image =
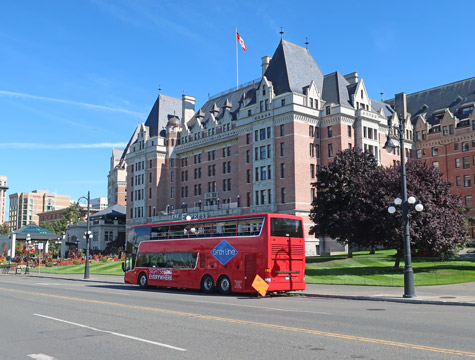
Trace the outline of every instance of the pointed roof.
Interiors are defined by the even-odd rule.
[[[182,100],[177,98],[176,98],[160,94],[159,95],[152,108],[146,120],[145,125],[149,127],[149,133],[150,137],[157,136],[163,128],[165,128],[168,122],[168,115],[181,114],[182,112]]]
[[[282,39],[274,54],[264,75],[273,84],[275,95],[277,95],[291,91],[301,93],[303,88],[308,85],[313,80],[315,83],[318,91],[322,93],[324,77],[320,69],[308,50],[304,48]]]
[[[37,240],[48,240],[57,239],[58,235],[55,233],[33,224],[29,224],[15,231],[14,231],[18,240],[25,240],[28,233],[32,241]]]
[[[90,216],[91,218],[92,219],[98,217],[104,216],[111,217],[125,217],[126,213],[126,207],[122,205],[118,204],[116,204],[109,207]]]
[[[336,72],[326,75],[324,79],[322,98],[328,103],[332,103],[352,107],[351,101],[350,100],[349,91],[354,91],[347,80],[337,71]]]

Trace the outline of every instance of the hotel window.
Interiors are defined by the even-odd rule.
[[[267,191],[267,196],[268,204],[271,204],[272,202],[272,191],[273,190],[269,189]]]
[[[259,168],[256,167],[255,170],[255,181],[259,181]]]
[[[439,162],[438,161],[434,161],[432,164],[433,167],[435,168],[439,168]]]
[[[422,132],[422,140],[426,140],[426,132],[424,129]]]
[[[331,106],[327,106],[326,109],[326,115],[330,115],[331,112],[330,107]]]
[[[333,157],[333,149],[332,144],[328,144],[328,157]]]
[[[281,106],[285,106],[285,99],[282,99],[281,102]]]
[[[269,104],[268,99],[265,99],[265,109],[266,111],[269,110]]]
[[[310,125],[309,126],[309,135],[310,137],[314,137],[314,126]]]
[[[459,148],[459,144],[458,143],[454,143],[454,150],[458,150]]]
[[[416,158],[418,159],[422,158],[422,150],[418,149],[417,151],[416,149]]]
[[[347,126],[348,132],[348,137],[350,137],[351,139],[352,135],[352,129],[351,125],[349,125]]]
[[[267,138],[271,138],[271,127],[267,127],[266,129],[267,133]]]
[[[264,166],[260,168],[260,172],[261,180],[266,180],[267,178],[266,174],[267,176],[266,167]]]
[[[449,125],[449,134],[454,134],[454,125]]]
[[[467,142],[462,142],[462,152],[466,152],[469,151],[469,143]]]
[[[271,165],[268,165],[267,168],[267,177],[270,181],[271,177]]]
[[[367,138],[367,127],[363,127],[363,137],[366,138]]]
[[[260,149],[260,157],[261,161],[262,159],[266,159],[266,148],[265,146],[261,146]]]
[[[314,108],[313,107],[313,100],[314,99],[310,98],[310,107]]]
[[[459,168],[460,166],[460,160],[461,159],[457,158],[455,160],[455,168]]]
[[[174,187],[171,187],[170,190],[170,198],[173,199],[174,197]]]
[[[247,192],[247,200],[246,198],[247,203],[247,207],[250,207],[251,205],[251,193],[249,192]]]
[[[260,140],[265,140],[266,138],[266,129],[260,129]]]
[[[315,127],[315,137],[318,138],[320,137],[319,132],[319,128],[317,127]]]
[[[281,202],[284,203],[286,202],[286,190],[285,188],[281,188]]]
[[[328,137],[332,137],[332,126],[328,126],[327,130],[328,132]]]
[[[248,169],[247,172],[247,182],[248,184],[251,183],[251,170]]]
[[[259,149],[257,146],[255,149],[255,160],[259,160]]]
[[[281,143],[280,144],[280,154],[282,157],[285,156],[285,143],[283,142]]]
[[[448,131],[447,126],[443,126],[443,134],[444,136],[448,135]]]
[[[283,124],[281,124],[280,127],[280,136],[284,136],[285,132],[285,129]]]
[[[472,207],[472,196],[466,196],[465,199],[465,206],[467,209],[471,209]]]
[[[464,187],[471,187],[471,176],[469,175],[465,175],[464,178]]]
[[[247,150],[246,153],[246,163],[250,163],[250,150]]]
[[[312,187],[311,190],[311,199],[312,203],[314,201],[316,197],[315,194],[316,196],[315,188]]]
[[[437,147],[433,147],[432,150],[432,156],[438,156],[438,149]]]
[[[259,205],[259,191],[255,191],[255,205]]]
[[[315,177],[315,166],[314,164],[310,164],[310,176],[313,180]]]
[[[285,163],[281,163],[281,178],[285,178]]]
[[[263,112],[264,110],[264,102],[262,101],[260,101],[260,112]]]
[[[248,116],[249,118],[252,114],[252,113],[251,109],[248,109]]]
[[[462,161],[462,165],[463,169],[467,169],[470,168],[470,164],[469,157],[463,157]]]
[[[320,157],[319,154],[319,146],[317,143],[315,146],[315,155],[318,159]]]
[[[250,133],[247,133],[246,136],[246,144],[250,144]]]
[[[315,155],[315,148],[314,144],[309,144],[309,153],[310,157],[314,157]]]
[[[461,186],[461,180],[460,176],[457,176],[456,179],[456,186]]]
[[[174,171],[172,171],[170,176],[171,182],[174,182]]]
[[[265,204],[266,191],[265,190],[261,190],[261,203],[262,205]]]
[[[420,139],[420,131],[417,131],[416,134],[416,141],[419,141]]]

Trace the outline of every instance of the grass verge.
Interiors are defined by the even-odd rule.
[[[379,286],[404,286],[404,259],[402,259],[399,270],[394,269],[395,250],[384,250],[370,256],[367,252],[355,252],[353,258],[347,258],[347,255],[322,256],[307,258],[306,275],[306,282],[310,284],[368,285]],[[414,274],[414,282],[416,286],[452,284],[475,281],[475,261],[457,259],[446,261],[441,261],[435,258],[423,258],[413,257],[412,262]]]

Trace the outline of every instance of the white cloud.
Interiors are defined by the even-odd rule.
[[[0,96],[5,96],[18,98],[29,99],[59,103],[61,103],[78,106],[90,109],[97,110],[107,111],[118,112],[124,113],[132,116],[141,118],[145,117],[145,114],[139,112],[131,111],[126,109],[114,107],[98,105],[81,102],[73,101],[69,100],[52,98],[21,93],[2,90],[0,90]]]
[[[0,144],[0,149],[83,149],[106,148],[124,148],[128,144],[120,142],[121,143],[106,143],[84,144],[52,144],[30,143],[4,143]]]

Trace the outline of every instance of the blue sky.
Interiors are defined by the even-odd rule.
[[[180,98],[183,92],[196,97],[197,107],[201,106],[209,96],[236,86],[236,26],[247,45],[247,54],[239,49],[239,81],[243,83],[261,77],[261,56],[272,56],[280,38],[279,30],[283,27],[284,39],[303,46],[308,37],[310,52],[325,75],[336,70],[343,74],[358,71],[371,97],[388,99],[400,92],[410,93],[475,76],[472,20],[475,2],[415,1],[382,2],[378,1],[198,1],[127,0],[19,0],[0,2],[0,174],[8,177],[9,194],[40,189],[67,195],[75,200],[91,191],[91,197],[106,197],[110,155],[113,147],[124,146],[138,123],[144,122],[157,96],[159,85],[163,94]]]

